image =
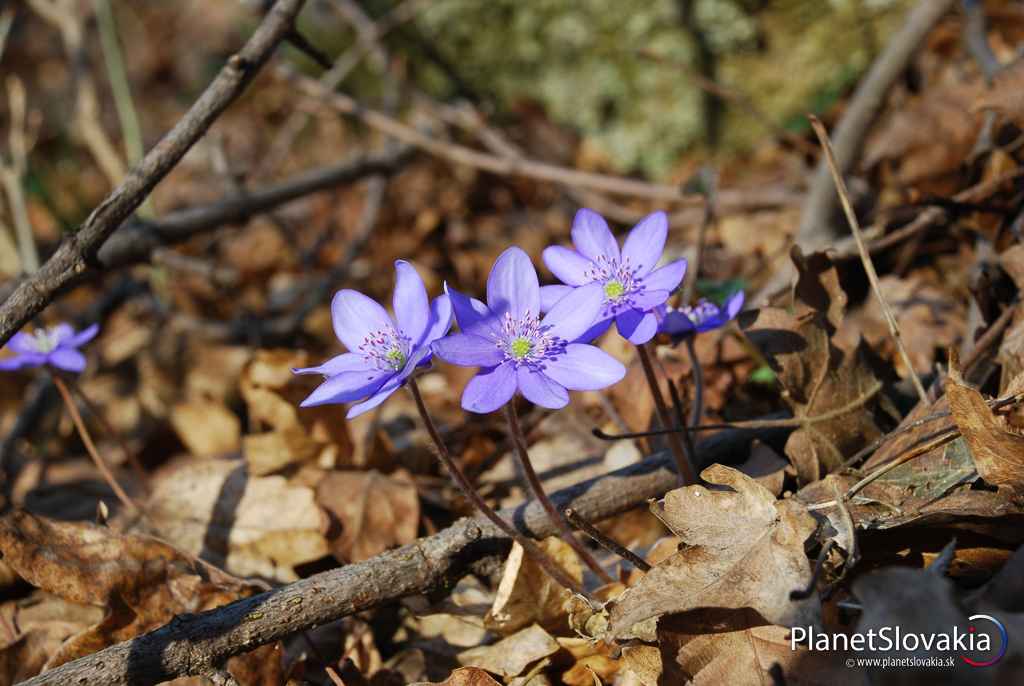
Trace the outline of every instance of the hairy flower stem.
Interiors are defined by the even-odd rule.
[[[440,460],[461,492],[473,505],[482,514],[498,528],[522,547],[526,553],[538,563],[544,571],[560,585],[575,593],[587,596],[583,588],[532,540],[501,518],[480,496],[452,457],[429,413],[423,400],[415,378],[410,376],[407,384],[412,394],[420,416],[435,446]]]
[[[126,460],[131,467],[139,484],[144,492],[148,492],[147,482],[148,478],[144,468],[135,453],[131,451],[121,434],[113,429],[100,410],[84,392],[81,387],[69,378],[64,380],[68,387],[82,402],[88,411],[99,424],[101,429],[116,440]]]
[[[58,375],[53,375],[53,381],[65,404],[71,416],[73,422],[90,456],[108,484],[122,503],[130,510],[137,513],[142,511],[127,494],[119,484],[103,459],[99,454],[85,425],[75,403],[70,391],[64,381]]]
[[[699,426],[703,415],[703,395],[704,385],[703,372],[695,350],[694,337],[690,336],[685,341],[686,347],[690,358],[693,371],[694,393],[694,399],[689,426],[694,427]]]
[[[526,439],[522,431],[514,405],[514,401],[509,401],[504,408],[510,434],[515,448],[514,452],[534,497],[539,501],[550,519],[561,532],[561,538],[572,547],[586,565],[605,583],[613,583],[614,579],[597,562],[582,543],[576,537],[571,525],[562,512],[553,504],[544,491],[541,482],[534,469],[528,453]]]
[[[674,426],[666,404],[661,393],[648,349],[646,344],[637,346],[639,356],[646,379],[651,391],[659,421],[664,429],[670,429]],[[692,485],[698,482],[692,466],[692,462],[687,453],[678,432],[667,433],[667,438],[671,451],[676,462],[678,474],[682,485]]]

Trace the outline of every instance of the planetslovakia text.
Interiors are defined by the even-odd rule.
[[[824,652],[841,651],[883,651],[902,650],[907,651],[924,650],[970,652],[985,652],[991,650],[991,638],[985,633],[968,632],[953,626],[950,632],[923,633],[905,632],[899,627],[886,626],[862,633],[858,632],[847,634],[815,631],[814,627],[795,627],[791,629],[790,642],[793,650],[800,646],[812,651]]]

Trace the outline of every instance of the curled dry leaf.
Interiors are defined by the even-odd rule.
[[[1024,489],[1024,436],[991,410],[979,392],[965,384],[960,374],[955,354],[951,355],[949,379],[945,389],[954,421],[968,446],[979,475],[987,482],[998,487],[1005,487],[1019,493]],[[1024,377],[1012,384],[1019,390]]]
[[[293,566],[318,559],[329,553],[325,537],[327,517],[315,502],[312,488],[291,485],[281,476],[258,477],[249,474],[244,463],[236,461],[191,459],[171,466],[156,475],[152,483],[152,491],[145,508],[155,533],[192,554],[199,556],[240,576],[260,576],[286,582],[297,579]]]
[[[774,668],[781,671],[783,683],[808,686],[859,686],[867,683],[862,673],[846,668],[835,653],[813,652],[801,647],[795,650],[791,646],[789,629],[778,626],[759,626],[756,617],[749,617],[750,626],[743,627],[742,620],[738,620],[740,628],[733,631],[715,631],[714,626],[718,621],[713,612],[697,611],[663,619],[658,626],[658,648],[661,661],[661,681],[651,683],[688,683],[697,686],[724,684],[732,686],[759,686],[778,682],[769,672]]]
[[[42,591],[35,591],[28,602],[20,601],[8,601],[1,610],[5,619],[3,635],[3,643],[0,647],[0,684],[7,686],[23,681],[37,674],[42,670],[50,656],[57,654],[65,641],[84,632],[90,627],[101,623],[105,613],[103,608],[69,602],[61,598]],[[8,628],[18,631],[15,635],[10,634]]]
[[[451,674],[444,682],[418,682],[409,686],[501,686],[499,682],[495,680],[484,670],[474,667],[464,667],[454,670]]]
[[[299,404],[318,384],[319,378],[311,376],[295,376],[292,368],[309,366],[308,355],[300,352],[276,350],[258,352],[243,370],[240,387],[251,421],[258,425],[270,427],[270,431],[244,437],[244,452],[252,474],[261,475],[278,471],[289,466],[314,462],[326,467],[351,465],[353,447],[347,422],[342,421],[338,406],[324,406],[300,409]]]
[[[87,523],[53,521],[15,510],[0,519],[0,548],[6,561],[30,584],[73,603],[102,607],[106,611],[102,620],[68,639],[59,650],[48,657],[46,667],[50,668],[130,638],[164,624],[177,614],[203,611],[249,595],[257,589],[236,579],[157,539],[137,534],[119,534],[108,528]]]
[[[701,608],[753,609],[767,623],[789,626],[816,624],[821,610],[816,597],[796,601],[790,600],[790,591],[807,586],[812,572],[803,546],[816,529],[816,522],[801,504],[791,500],[777,501],[769,491],[749,477],[729,467],[714,465],[700,474],[705,481],[728,489],[691,486],[670,491],[656,507],[663,521],[683,540],[685,547],[651,569],[638,583],[609,604],[609,637],[622,638],[630,635],[633,625],[651,618]]]
[[[551,635],[537,625],[532,625],[491,645],[471,649],[458,654],[458,660],[462,665],[477,667],[506,678],[514,677],[524,673],[530,665],[557,652],[561,648]]]
[[[342,563],[363,561],[393,547],[410,543],[416,539],[420,515],[419,499],[411,474],[401,469],[387,476],[373,470],[365,472],[348,471],[327,473],[317,485],[316,496],[319,504],[338,518],[341,524],[340,536],[330,541],[331,552]]]
[[[485,618],[485,627],[504,636],[535,623],[556,634],[567,627],[567,614],[563,605],[573,594],[555,582],[531,557],[524,554],[524,550],[518,543],[514,543],[506,563],[501,581],[498,587],[493,605]],[[583,573],[582,566],[578,556],[567,543],[556,537],[550,537],[537,544],[575,580],[582,583]]]
[[[839,466],[844,459],[882,434],[875,418],[881,387],[869,349],[861,342],[852,350],[844,350],[833,344],[832,335],[840,322],[846,298],[839,286],[834,266],[819,253],[805,258],[798,250],[792,255],[800,275],[794,291],[793,313],[781,308],[764,308],[741,316],[741,323],[748,338],[767,358],[784,390],[783,396],[796,418],[804,423],[790,435],[784,450],[797,471],[800,483],[818,480],[823,469],[827,472]]]

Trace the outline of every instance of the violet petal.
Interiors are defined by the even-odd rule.
[[[482,370],[468,382],[463,392],[461,403],[465,410],[476,413],[488,413],[498,409],[512,399],[517,387],[515,369],[511,364],[502,364],[492,369]]]
[[[576,288],[557,303],[540,322],[542,326],[548,327],[548,333],[568,341],[574,341],[595,323],[602,309],[604,300],[603,288],[600,284],[594,283]]]
[[[540,300],[539,283],[536,271],[527,254],[520,248],[514,246],[505,250],[495,261],[487,281],[487,305],[494,314],[501,316],[507,312],[517,321],[529,314],[538,315],[540,310]]]
[[[414,267],[408,262],[404,260],[395,261],[396,279],[395,289],[393,295],[393,310],[398,327],[404,335],[414,342],[418,342],[427,328],[430,318],[430,309],[428,296],[425,285]]]
[[[332,301],[332,319],[336,337],[351,351],[357,351],[368,335],[394,325],[384,308],[376,302],[360,292],[348,289],[337,292]]]
[[[474,334],[453,334],[436,341],[432,345],[433,351],[440,357],[450,363],[461,366],[480,367],[493,367],[499,365],[504,359],[504,355],[493,341]]]
[[[583,207],[575,215],[571,232],[573,244],[582,255],[592,260],[597,260],[601,255],[610,260],[618,260],[620,256],[619,246],[603,217],[592,210]]]
[[[570,390],[582,391],[603,389],[620,381],[626,375],[626,369],[618,360],[595,346],[575,343],[567,346],[565,353],[547,362],[544,373],[552,380]]]
[[[565,284],[572,286],[579,286],[589,282],[587,273],[594,265],[592,261],[574,250],[561,246],[549,246],[542,252],[542,260],[555,277]]]
[[[519,389],[530,402],[549,409],[559,409],[565,407],[569,401],[569,394],[563,386],[527,365],[522,365],[515,371]]]
[[[624,260],[628,259],[631,265],[638,270],[638,276],[645,276],[654,269],[663,252],[667,236],[668,226],[667,217],[664,212],[658,211],[644,217],[628,234],[622,249],[622,256]]]

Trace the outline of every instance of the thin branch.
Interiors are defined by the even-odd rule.
[[[457,579],[508,555],[507,539],[493,524],[482,518],[460,520],[442,532],[358,563],[334,569],[207,612],[180,616],[164,627],[55,668],[24,682],[21,686],[42,686],[57,683],[87,683],[93,686],[118,686],[165,681],[182,676],[200,674],[230,657],[319,625],[394,602],[400,598],[451,587]],[[571,507],[591,523],[643,505],[649,498],[658,498],[678,484],[670,456],[659,455],[550,495],[559,508]],[[498,513],[522,532],[538,539],[558,532],[539,503],[532,503]],[[725,462],[745,451],[752,438],[749,432],[723,432],[698,445],[704,463]]]
[[[580,171],[528,159],[501,157],[435,138],[378,111],[363,105],[347,95],[328,91],[319,81],[301,75],[286,66],[282,66],[276,71],[300,93],[321,100],[340,112],[354,116],[368,126],[455,164],[462,164],[501,176],[515,176],[526,177],[574,188],[595,190],[608,193],[701,207],[706,200],[699,194],[684,194],[678,187],[650,183],[633,179]],[[786,205],[793,199],[789,192],[724,190],[720,192],[720,206],[734,209]]]
[[[642,571],[647,572],[651,569],[651,565],[638,555],[604,534],[570,507],[562,511],[569,522],[603,548],[629,562]]]
[[[904,363],[921,403],[928,404],[927,394],[918,376],[903,342],[898,326],[890,308],[881,291],[879,280],[869,253],[866,248],[859,223],[851,204],[845,182],[838,168],[828,136],[820,120],[811,115],[810,120],[823,148],[828,166],[831,172],[845,214],[860,252],[862,262],[873,291],[879,303],[893,339]]]
[[[159,181],[163,179],[221,114],[241,93],[291,29],[304,0],[278,0],[240,52],[233,55],[208,87],[182,118],[127,176],[123,182],[93,211],[77,231],[65,239],[41,269],[19,285],[15,292],[0,305],[0,344],[6,343],[12,335],[49,304],[57,293],[73,284],[95,261],[95,257],[105,241],[148,196]]]
[[[661,392],[646,344],[636,346],[643,370],[654,401],[656,412],[663,429],[666,430],[670,449],[676,462],[678,475],[681,485],[686,486],[698,483],[692,460],[681,440],[678,431],[678,427],[674,427],[672,420]]]

